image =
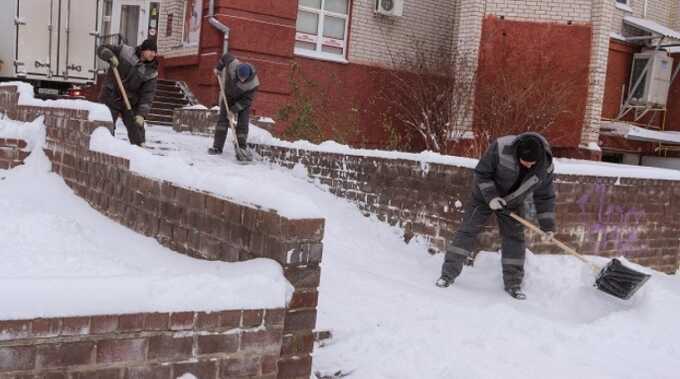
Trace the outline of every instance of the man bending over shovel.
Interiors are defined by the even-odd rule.
[[[141,146],[145,142],[144,119],[150,110],[156,90],[158,71],[158,63],[156,59],[157,49],[156,41],[147,38],[140,46],[135,48],[125,45],[114,46],[110,45],[101,45],[97,50],[97,55],[103,60],[109,63],[110,67],[99,96],[99,101],[107,105],[112,114],[114,126],[119,115],[122,115],[123,122],[127,130],[130,143]],[[123,88],[119,87],[118,76]]]
[[[242,62],[230,54],[225,54],[220,59],[213,72],[218,78],[224,96],[220,96],[220,111],[215,131],[213,147],[209,148],[208,153],[212,155],[222,154],[227,135],[227,131],[230,123],[235,124],[237,142],[235,151],[237,160],[242,161],[252,161],[252,155],[247,149],[247,139],[249,128],[250,112],[251,106],[260,83],[255,69],[251,64]],[[222,82],[222,72],[226,69],[226,80]]]
[[[555,195],[553,185],[553,174],[554,168],[549,144],[541,134],[528,132],[517,136],[510,135],[498,138],[487,150],[474,170],[474,186],[470,202],[465,211],[463,222],[447,248],[441,276],[435,284],[439,287],[447,287],[451,285],[462,270],[464,263],[472,258],[478,234],[493,212],[496,216],[502,241],[501,245],[503,278],[506,292],[516,299],[525,299],[526,295],[521,290],[524,274],[525,246],[523,225],[511,216],[510,211],[521,215],[525,198],[532,193],[540,228],[545,233],[543,237],[546,242],[552,241],[555,228]]]

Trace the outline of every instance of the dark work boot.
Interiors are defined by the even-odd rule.
[[[441,288],[445,288],[448,287],[454,283],[454,279],[452,279],[446,276],[441,276],[435,283],[436,286]]]
[[[526,294],[522,291],[520,287],[512,287],[510,288],[506,288],[505,291],[511,296],[516,299],[521,300],[525,300],[526,298]]]
[[[222,154],[223,150],[215,147],[212,147],[208,149],[208,154],[211,155],[217,155]]]

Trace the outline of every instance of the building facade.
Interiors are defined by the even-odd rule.
[[[656,107],[641,117],[632,113],[620,116],[631,85],[630,78],[634,54],[662,46],[674,58],[674,30],[680,29],[680,1],[660,0],[464,0],[446,1],[424,0],[290,0],[268,1],[225,0],[103,0],[113,6],[111,23],[117,23],[116,12],[130,12],[129,6],[137,4],[152,14],[157,6],[157,21],[138,28],[157,34],[161,59],[161,77],[185,81],[204,105],[217,103],[217,85],[210,72],[227,44],[229,52],[257,67],[262,84],[254,109],[255,114],[279,119],[288,114],[288,119],[276,124],[275,132],[282,133],[296,121],[289,118],[311,108],[318,127],[329,131],[325,136],[356,145],[371,147],[387,147],[389,136],[385,128],[385,115],[391,111],[380,94],[390,71],[402,57],[417,50],[431,54],[455,54],[468,56],[466,70],[477,78],[471,115],[456,127],[473,130],[491,112],[486,108],[488,93],[495,94],[497,82],[523,70],[534,76],[528,68],[544,72],[549,82],[532,83],[551,95],[555,90],[549,81],[570,83],[569,93],[562,100],[568,110],[545,132],[554,142],[557,155],[632,162],[645,156],[672,156],[674,150],[667,131],[680,130],[680,121],[673,112],[680,103],[680,91],[676,82],[671,82],[666,107]],[[620,131],[612,131],[612,122],[640,126],[660,132],[653,140],[637,141]],[[214,26],[215,21],[229,28],[228,38]],[[451,140],[452,145],[466,145],[467,140]],[[394,5],[392,16],[381,7]],[[528,101],[527,110],[532,110],[537,102]]]

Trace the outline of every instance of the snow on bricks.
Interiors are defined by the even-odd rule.
[[[199,362],[189,372],[201,378],[244,376],[268,378],[308,378],[311,373],[311,346],[305,342],[312,338],[315,325],[324,225],[324,219],[288,219],[271,211],[238,204],[205,192],[184,188],[167,181],[150,179],[130,171],[130,163],[127,159],[89,150],[90,134],[98,127],[112,128],[110,123],[88,120],[88,111],[17,105],[16,87],[0,86],[0,110],[13,120],[31,121],[42,114],[46,128],[45,152],[52,163],[52,168],[75,193],[104,215],[138,232],[156,239],[163,245],[177,252],[201,259],[237,262],[258,258],[271,258],[282,265],[286,279],[295,287],[289,308],[276,313],[276,319],[267,309],[256,313],[247,312],[238,320],[246,326],[260,325],[256,331],[241,334],[238,351],[234,357],[217,362]],[[58,324],[32,321],[59,333],[43,342],[50,344],[93,339],[91,330],[120,334],[124,325],[126,342],[110,342],[105,349],[94,345],[89,364],[97,364],[96,357],[100,354],[106,360],[122,359],[111,375],[122,375],[125,369],[129,377],[146,377],[152,374],[165,378],[168,371],[147,363],[165,361],[176,362],[196,357],[200,352],[210,355],[217,351],[233,351],[235,344],[234,337],[198,337],[189,326],[193,323],[189,314],[174,314],[168,322],[161,316],[145,316],[143,322],[133,316],[111,316],[96,319],[84,317],[91,323],[72,326],[62,321]],[[38,349],[31,345],[25,346],[18,340],[0,341],[0,372],[0,377],[9,370],[31,370],[30,374],[46,372],[37,362]],[[74,330],[73,338],[62,341],[64,330]],[[281,325],[270,331],[257,323]],[[219,323],[226,321],[208,318],[200,322]],[[143,349],[146,363],[138,363]],[[156,331],[157,335],[146,338],[146,334]],[[137,359],[135,364],[125,362],[132,358]],[[85,328],[83,333],[76,332],[79,326]],[[204,377],[204,372],[216,373]]]
[[[0,378],[78,378],[89,377],[138,378],[156,378],[171,379],[189,373],[201,378],[228,378],[232,377],[277,378],[277,364],[282,343],[284,309],[263,309],[259,310],[212,312],[154,313],[9,321],[0,321]]]
[[[24,150],[27,146],[26,141],[18,139],[8,139],[0,138],[0,169],[10,169],[19,165],[23,164],[24,159],[28,156],[29,152]]]
[[[640,168],[621,166],[588,166],[567,160],[564,164],[558,161],[558,177],[556,181],[558,238],[573,246],[581,253],[608,257],[621,256],[643,265],[668,273],[676,272],[680,263],[680,221],[675,217],[680,211],[680,182],[672,169],[657,173],[655,168]],[[320,151],[324,146],[312,146],[308,151],[304,147],[268,145],[264,143],[253,145],[261,156],[272,162],[290,168],[303,164],[306,175],[328,186],[330,192],[351,201],[367,216],[373,215],[380,220],[402,228],[407,242],[416,235],[430,240],[432,252],[443,251],[462,218],[472,177],[470,160],[449,163],[442,157],[433,157],[437,163],[419,161],[423,156],[406,157],[402,154],[383,153],[384,158],[373,151],[356,150],[354,154],[347,154],[343,149],[331,146],[328,152]],[[480,250],[495,250],[499,241],[493,228],[486,228],[480,235]],[[622,168],[646,176],[651,172],[654,177],[674,180],[646,179],[630,177],[603,176]],[[556,246],[538,244],[538,236],[531,236],[533,251],[562,253]],[[597,176],[578,175],[577,172],[591,172]],[[532,218],[533,210],[529,208],[527,214]],[[367,152],[369,156],[355,155]],[[286,144],[275,140],[274,144]]]

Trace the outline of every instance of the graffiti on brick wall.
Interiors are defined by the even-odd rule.
[[[581,196],[577,202],[580,209],[581,218],[586,228],[586,238],[595,241],[594,254],[604,251],[614,251],[621,256],[639,247],[639,228],[645,215],[645,211],[636,207],[610,201],[607,197],[607,185],[603,183],[597,183]],[[596,213],[594,221],[589,213],[589,209],[595,209]]]

